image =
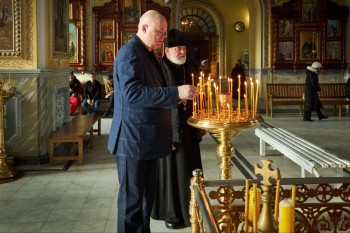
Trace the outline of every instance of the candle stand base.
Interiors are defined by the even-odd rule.
[[[234,150],[233,146],[230,142],[237,134],[243,130],[257,125],[264,121],[261,116],[256,115],[249,118],[242,118],[238,120],[231,120],[231,117],[229,120],[221,119],[209,119],[206,117],[202,118],[196,117],[190,117],[187,121],[187,123],[194,127],[206,130],[218,141],[218,145],[216,149],[217,156],[220,158],[219,169],[220,167],[220,180],[227,180],[231,179],[232,165],[233,167],[231,160],[234,155]]]
[[[0,156],[0,184],[5,183],[12,182],[21,178],[22,178],[24,173],[22,171],[18,171],[13,168],[13,166],[12,161],[6,160],[6,156]]]

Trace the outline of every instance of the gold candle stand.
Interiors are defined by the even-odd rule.
[[[23,172],[19,172],[17,171],[13,168],[13,164],[7,160],[7,155],[5,149],[4,130],[5,132],[4,121],[4,106],[6,101],[14,95],[14,89],[13,85],[10,89],[9,85],[8,88],[4,90],[3,83],[3,82],[0,82],[0,183],[4,183],[13,181],[18,179],[22,177],[23,176]]]
[[[271,178],[275,179],[276,181],[280,179],[280,172],[278,168],[274,169],[271,166],[272,160],[261,160],[262,166],[259,164],[255,164],[255,175],[261,175],[262,178],[261,183],[262,193],[261,198],[263,206],[257,224],[257,232],[262,233],[278,233],[278,227],[276,222],[273,216],[272,208],[273,192],[273,188],[271,182]]]
[[[195,116],[189,118],[187,122],[192,126],[198,128],[203,129],[207,131],[213,135],[217,140],[219,142],[216,151],[217,155],[221,160],[219,164],[220,172],[220,179],[225,180],[231,179],[231,175],[232,165],[231,159],[234,155],[234,147],[230,142],[237,134],[243,130],[254,126],[262,122],[263,122],[263,118],[255,114],[245,118],[243,116],[239,119],[236,117],[226,118],[209,117],[211,116],[198,117],[198,114],[204,115],[198,112]],[[234,112],[231,113],[237,113],[236,111]]]

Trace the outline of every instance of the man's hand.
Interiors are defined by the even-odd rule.
[[[198,95],[198,90],[195,86],[189,85],[181,85],[183,86],[178,86],[179,98],[180,99],[192,99],[196,96]]]

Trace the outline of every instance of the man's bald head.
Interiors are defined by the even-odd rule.
[[[167,31],[167,23],[165,17],[157,11],[153,10],[149,10],[142,15],[139,21],[138,30],[137,35],[150,51],[155,49],[160,48],[163,42],[166,37]]]

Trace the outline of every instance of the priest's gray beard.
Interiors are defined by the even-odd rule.
[[[169,56],[168,59],[173,63],[179,65],[183,65],[186,61],[186,56],[178,57],[173,56]]]

